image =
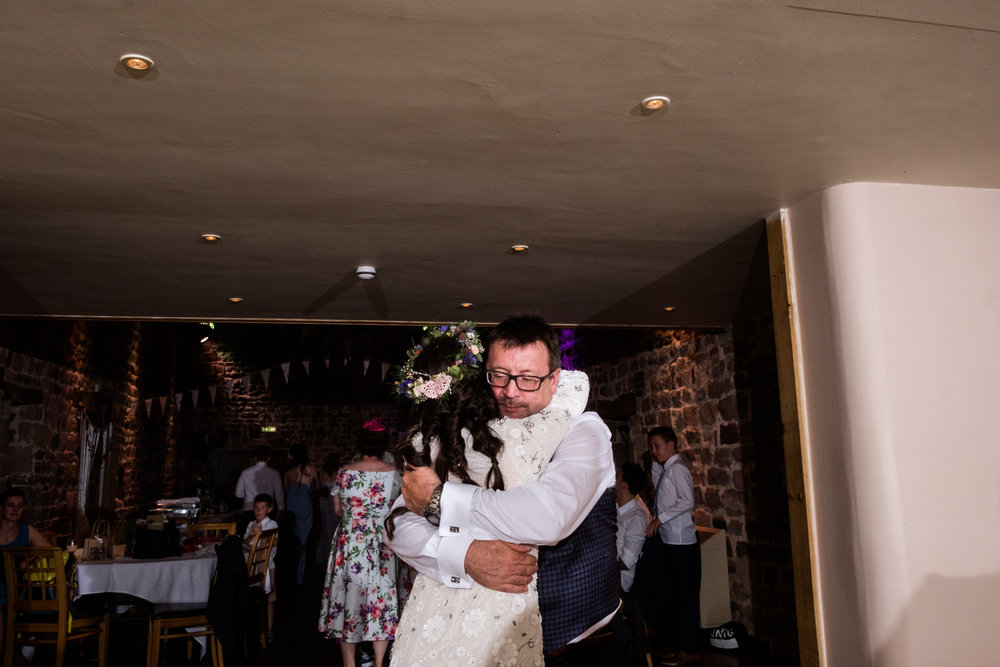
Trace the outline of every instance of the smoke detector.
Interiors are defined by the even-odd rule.
[[[376,274],[376,269],[372,266],[358,266],[356,269],[356,273],[357,277],[363,280],[369,280],[374,278]]]

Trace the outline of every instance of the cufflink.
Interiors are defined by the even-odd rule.
[[[452,576],[451,579],[451,583],[456,584],[462,583],[460,578],[456,576]]]
[[[459,533],[460,531],[460,527],[456,526],[450,526],[448,530],[452,533]]]

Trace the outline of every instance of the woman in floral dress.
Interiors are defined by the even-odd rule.
[[[322,596],[319,629],[326,637],[339,639],[344,667],[354,667],[356,643],[371,640],[374,650],[376,667],[382,667],[389,642],[394,637],[399,617],[396,584],[396,559],[384,540],[384,522],[392,502],[399,492],[401,479],[395,468],[381,459],[388,445],[388,431],[376,419],[365,424],[359,439],[360,460],[342,468],[332,489],[335,511],[342,515],[341,529],[331,547]]]

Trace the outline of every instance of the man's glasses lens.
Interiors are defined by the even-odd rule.
[[[507,373],[496,371],[487,371],[486,376],[487,382],[492,386],[501,387],[506,387],[513,378],[517,388],[523,391],[536,391],[540,388],[542,381],[551,375],[551,373],[543,377],[524,375],[511,375]]]

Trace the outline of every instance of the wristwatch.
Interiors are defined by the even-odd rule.
[[[440,506],[443,487],[443,483],[441,483],[433,491],[430,498],[423,511],[424,516],[428,522],[435,526],[439,526],[441,517],[441,511]]]

